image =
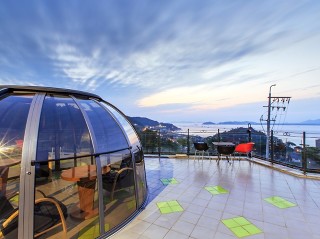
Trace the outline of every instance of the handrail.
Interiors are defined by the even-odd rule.
[[[88,157],[96,157],[101,155],[114,153],[130,149],[132,149],[131,145],[130,147],[128,147],[120,149],[109,151],[108,151],[97,153],[82,155],[77,156],[75,155],[72,157],[66,157],[59,159],[59,161],[69,160],[72,159],[76,159]],[[58,159],[47,159],[49,160],[41,161],[37,161],[33,160],[31,161],[31,165],[34,166],[35,164],[47,162],[56,162],[57,160]]]
[[[250,138],[255,144],[253,153],[254,157],[258,157],[263,160],[269,161],[273,158],[272,163],[283,165],[303,171],[303,173],[314,172],[320,173],[320,148],[315,147],[315,140],[320,138],[320,132],[310,132],[304,134],[306,139],[303,144],[303,132],[281,131],[274,131],[273,140],[273,147],[270,147],[269,158],[266,158],[265,152],[266,136],[262,131],[251,132],[251,139],[248,132],[221,132],[220,129],[196,130],[190,129],[176,132],[170,131],[162,131],[160,135],[155,129],[153,132],[139,132],[141,141],[145,154],[159,154],[159,148],[160,150],[160,156],[163,155],[181,154],[192,155],[195,149],[193,143],[199,141],[207,142],[210,148],[209,151],[211,156],[217,155],[216,149],[212,146],[212,142],[219,141],[219,135],[221,141],[228,141],[233,142],[236,144],[248,142]],[[162,138],[159,141],[159,135]]]

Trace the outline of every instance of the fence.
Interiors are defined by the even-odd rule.
[[[303,132],[299,133],[293,132],[271,132],[269,154],[266,158],[266,143],[267,137],[263,132],[252,130],[248,128],[238,128],[229,131],[217,129],[208,131],[204,130],[200,131],[192,131],[188,130],[184,132],[180,131],[178,133],[170,131],[156,130],[147,130],[139,133],[145,154],[155,154],[159,156],[164,155],[180,154],[193,155],[195,151],[193,142],[206,142],[209,146],[209,154],[213,156],[217,155],[216,149],[213,145],[213,142],[232,142],[236,144],[250,141],[255,143],[255,147],[253,153],[254,157],[275,163],[284,165],[301,170],[305,173],[308,172],[315,172],[320,173],[320,148],[309,145],[320,137],[320,133],[307,133]]]

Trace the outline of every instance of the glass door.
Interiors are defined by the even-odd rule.
[[[21,164],[25,130],[29,111],[33,96],[34,95],[11,95],[0,99],[0,180],[0,217],[1,225],[0,238],[11,238],[15,239],[18,238],[18,233],[19,213],[20,185]]]
[[[34,213],[34,237],[39,238],[95,238],[99,236],[98,195],[97,170],[95,157],[93,155],[93,148],[89,131],[86,123],[81,111],[72,98],[58,95],[47,95],[44,100],[40,117],[35,166],[35,190]]]

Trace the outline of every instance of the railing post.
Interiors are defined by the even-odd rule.
[[[220,132],[218,128],[218,142],[222,141],[221,140],[220,136]]]
[[[271,143],[270,141],[271,147],[271,151],[270,149],[271,155],[271,162],[273,165],[274,161],[274,145],[273,134],[273,130],[271,130],[271,139],[270,137]]]
[[[159,128],[158,133],[158,155],[160,159],[161,155],[161,139],[160,136],[161,138],[160,130]]]
[[[247,128],[248,136],[248,142],[252,142],[252,135],[251,137],[252,128],[250,123],[248,123],[248,130]]]
[[[306,147],[306,135],[304,131],[303,134],[303,140],[302,144],[303,148],[302,155],[302,169],[304,174],[306,174],[307,167],[307,163],[306,150],[307,150]]]
[[[187,154],[189,158],[190,152],[190,137],[189,130],[188,128],[187,135]]]

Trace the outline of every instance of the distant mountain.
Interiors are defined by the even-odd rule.
[[[248,125],[250,123],[252,125],[256,125],[260,124],[260,123],[249,121],[226,121],[224,122],[220,122],[217,124],[232,125]]]
[[[241,134],[245,135],[248,134],[248,128],[246,127],[238,127],[240,128],[231,129],[228,131],[227,131],[220,133],[221,135],[236,134]],[[252,134],[254,135],[258,135],[265,136],[265,133],[264,133],[260,131],[258,131],[252,128],[251,131]]]
[[[298,124],[312,125],[320,125],[320,119],[315,119],[317,120],[310,120],[304,121]]]
[[[131,123],[135,125],[142,126],[140,127],[154,126],[158,126],[160,122],[152,120],[148,118],[142,117],[133,117],[127,116]]]
[[[211,122],[204,122],[203,125],[215,125],[215,123]]]
[[[127,117],[134,126],[140,130],[147,127],[147,128],[154,129],[164,129],[172,131],[179,130],[181,129],[172,124],[168,123],[164,123],[149,119],[150,118],[142,117],[133,117],[127,116]]]

